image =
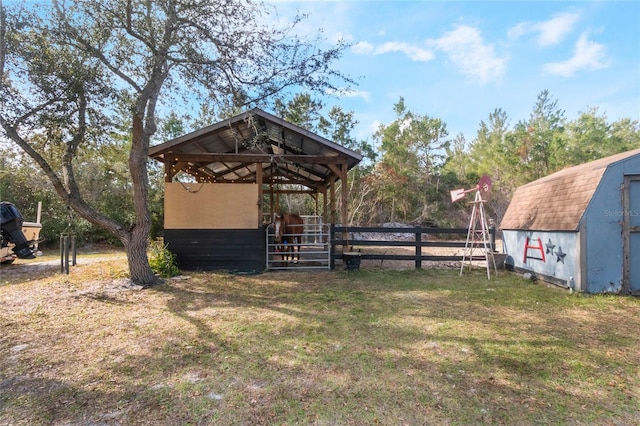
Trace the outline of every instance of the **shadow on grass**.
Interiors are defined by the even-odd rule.
[[[107,349],[89,363],[48,370],[46,359],[30,359],[26,350],[20,365],[5,362],[0,379],[0,418],[12,423],[57,424],[497,424],[637,424],[640,382],[637,372],[640,303],[633,300],[586,298],[531,284],[507,273],[489,281],[482,271],[459,278],[457,271],[413,271],[282,273],[241,276],[216,273],[193,273],[188,280],[172,281],[155,288],[133,293],[84,292],[82,298],[70,297],[78,303],[76,315],[99,322],[103,315],[123,316],[106,323],[115,329],[91,328],[90,335],[113,335],[113,349]],[[58,330],[59,324],[31,314],[35,329],[45,333]],[[10,353],[8,340],[0,338],[0,346]],[[56,376],[49,371],[66,371],[71,377]],[[625,327],[611,327],[625,315]],[[74,378],[75,369],[83,372],[82,379]],[[28,320],[20,316],[11,327]],[[68,344],[81,339],[73,335]]]
[[[303,383],[313,383],[313,394],[321,395],[327,408],[314,415],[329,416],[330,412],[345,413],[343,419],[374,418],[379,410],[386,410],[386,420],[395,421],[404,415],[416,420],[419,416],[411,404],[419,402],[440,413],[446,421],[511,423],[515,421],[544,422],[590,421],[618,415],[625,419],[635,415],[624,406],[639,403],[638,395],[631,390],[638,384],[625,360],[612,359],[600,346],[588,343],[594,335],[604,336],[611,331],[596,319],[587,322],[592,331],[587,340],[580,330],[566,325],[585,319],[567,317],[562,311],[565,301],[546,300],[547,304],[538,307],[529,300],[547,292],[561,300],[568,296],[553,289],[540,289],[508,276],[488,282],[479,274],[463,284],[447,282],[457,272],[386,272],[378,274],[356,273],[321,275],[319,280],[310,280],[309,275],[289,273],[248,278],[225,277],[226,283],[200,283],[192,288],[189,283],[158,289],[169,293],[168,309],[199,330],[199,339],[215,343],[227,355],[228,367],[246,380],[266,383],[268,387],[288,383],[279,398],[296,400]],[[244,310],[251,313],[247,316],[237,315],[233,337],[225,330],[216,331],[207,315],[194,316],[194,312],[212,307],[223,310]],[[371,409],[347,414],[340,407],[345,398],[369,402]],[[344,381],[328,399],[323,389],[332,388],[331,379],[337,371]],[[637,346],[637,340],[619,343],[618,349],[629,357]],[[401,399],[387,400],[397,387],[411,389]],[[621,385],[603,391],[598,382],[614,380]],[[291,377],[300,377],[299,384],[291,383]],[[285,317],[284,325],[272,319]]]
[[[0,266],[0,286],[23,283],[25,281],[29,281],[41,279],[49,277],[60,272],[60,263],[54,264],[50,262],[44,263],[16,263]]]

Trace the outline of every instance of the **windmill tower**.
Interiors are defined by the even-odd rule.
[[[482,194],[488,194],[491,188],[491,179],[485,175],[480,180],[476,187],[468,190],[458,189],[450,191],[451,199],[453,203],[465,197],[468,192],[475,191],[475,198],[472,203],[473,207],[461,264],[460,275],[462,274],[466,264],[471,270],[474,255],[482,255],[486,262],[487,277],[490,279],[490,269],[491,263],[497,274],[497,269],[495,261],[494,254],[490,241],[490,237],[484,207],[486,200],[482,199]]]

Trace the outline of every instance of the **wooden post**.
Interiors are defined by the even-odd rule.
[[[328,214],[328,209],[327,190],[327,186],[326,184],[320,189],[322,189],[323,201],[323,211],[322,216],[323,214],[323,220],[325,223],[330,222]]]
[[[341,177],[340,175],[341,183],[341,221],[344,226],[348,226],[348,167],[346,163],[341,164]]]
[[[336,199],[335,187],[336,181],[335,177],[331,177],[330,180],[330,188],[329,186],[330,194],[330,205],[331,223],[336,223],[336,202],[335,197]]]
[[[274,213],[281,213],[280,208],[280,187],[278,183],[276,181],[276,189],[274,193],[274,202],[275,200],[274,207]]]
[[[415,234],[415,257],[416,255],[415,262],[415,268],[417,269],[421,269],[422,242],[421,237],[422,233],[421,232],[421,228],[419,227],[415,227],[417,228]]]
[[[172,181],[174,174],[172,169],[174,164],[177,162],[174,158],[166,158],[164,164],[164,174],[165,182],[172,182]]]
[[[319,192],[317,188],[316,191],[314,195],[313,194],[314,204],[314,213],[317,217],[319,214],[319,206],[318,204]]]
[[[269,221],[271,222],[273,220],[274,214],[274,196],[273,181],[273,177],[270,178],[269,189],[269,198],[270,208],[269,213],[270,211],[270,217]]]
[[[335,248],[333,244],[333,242],[335,239],[335,232],[334,228],[335,226],[334,224],[330,224],[329,240],[328,242],[330,245],[330,265],[329,269],[331,270],[335,270]]]
[[[258,213],[258,227],[261,227],[263,223],[263,198],[264,194],[263,189],[263,170],[262,163],[256,163],[256,183],[258,186],[258,198],[257,202],[258,208],[257,207]]]

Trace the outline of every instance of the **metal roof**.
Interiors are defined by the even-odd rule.
[[[204,182],[224,182],[251,183],[257,181],[257,163],[262,164],[263,182],[299,184],[316,189],[326,184],[329,178],[339,177],[341,168],[345,166],[349,170],[361,161],[362,155],[259,109],[255,108],[236,116],[150,148],[149,157],[171,166],[171,174],[181,170]]]
[[[566,231],[577,231],[582,217],[592,198],[605,172],[610,165],[640,155],[640,148],[593,161],[580,165],[567,168],[522,186],[516,190],[500,225],[500,229],[511,230]]]

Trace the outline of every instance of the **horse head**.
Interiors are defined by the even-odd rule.
[[[274,217],[273,221],[274,227],[274,239],[276,243],[281,243],[282,241],[282,236],[284,232],[284,227],[283,216],[277,213],[274,213]]]

